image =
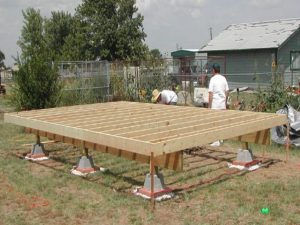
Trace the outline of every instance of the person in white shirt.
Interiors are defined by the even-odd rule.
[[[212,71],[213,75],[211,79],[210,80],[208,92],[209,93],[209,97],[208,108],[219,110],[224,110],[226,109],[228,96],[229,90],[228,84],[226,78],[222,75],[220,73],[220,65],[216,63],[212,65]],[[220,146],[220,145],[222,141],[218,140],[218,141],[212,143],[211,146]]]
[[[168,90],[164,90],[160,92],[156,89],[152,91],[152,97],[151,101],[154,103],[164,104],[169,105],[176,105],[177,103],[178,98],[176,93],[174,91]]]
[[[227,81],[225,77],[224,76],[220,74],[220,68],[219,64],[215,63],[212,67],[212,71],[213,75],[211,79],[210,80],[208,92],[209,92],[209,97],[208,108],[215,109],[226,109],[229,90]]]

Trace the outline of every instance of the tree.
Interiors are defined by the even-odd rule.
[[[0,50],[0,69],[3,68],[5,68],[5,64],[4,63],[5,57],[4,53]]]
[[[149,68],[149,66],[153,68],[154,69],[159,67],[163,65],[164,61],[160,52],[159,49],[153,49],[149,51],[148,51],[146,59],[146,64]]]
[[[150,50],[150,56],[157,59],[160,59],[162,56],[159,50],[160,49],[154,49]]]
[[[19,69],[14,75],[15,85],[13,89],[12,101],[18,109],[37,109],[56,106],[55,105],[58,99],[60,87],[57,73],[55,67],[51,61],[51,57],[53,54],[47,47],[44,35],[44,20],[41,16],[39,11],[29,7],[26,11],[22,11],[24,19],[24,23],[18,43],[21,49],[21,55],[16,59]]]
[[[26,11],[22,11],[22,12],[24,19],[24,24],[21,31],[21,36],[18,42],[19,47],[20,47],[22,52],[21,54],[21,58],[25,60],[38,55],[42,53],[45,49],[46,43],[44,37],[44,27],[43,29],[44,20],[41,16],[39,10],[36,10],[32,8],[28,8]]]
[[[83,0],[83,4],[79,5],[76,11],[76,15],[81,23],[81,28],[78,36],[83,38],[86,44],[86,48],[93,59],[99,58],[109,60],[116,60],[131,59],[136,60],[144,57],[147,50],[146,46],[143,42],[146,36],[143,29],[143,16],[139,13],[137,13],[137,8],[135,5],[135,0]]]
[[[64,46],[67,38],[73,29],[74,23],[74,19],[70,13],[61,11],[57,11],[59,12],[51,12],[51,18],[45,20],[45,37],[48,48],[50,49],[53,54],[52,56],[53,60],[60,60],[63,58],[61,58],[63,50],[63,46]]]
[[[65,43],[62,50],[62,56],[61,56],[63,60],[75,61],[82,60],[91,60],[96,58],[91,55],[91,52],[89,42],[86,38],[86,33],[87,25],[84,21],[80,21],[79,17],[75,16],[74,18],[73,16],[73,24],[70,31],[69,35],[65,38]]]

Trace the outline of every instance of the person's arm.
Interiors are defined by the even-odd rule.
[[[212,107],[213,95],[213,76],[210,80],[209,84],[208,93],[208,108],[211,108]]]
[[[208,101],[208,108],[211,108],[212,106],[213,93],[211,92],[209,92]]]
[[[227,104],[229,93],[229,91],[225,91],[225,97],[226,95],[225,104],[225,109],[227,109]]]
[[[227,109],[227,104],[229,93],[229,88],[228,83],[225,77],[226,82],[225,95],[226,96],[225,103],[225,109]]]

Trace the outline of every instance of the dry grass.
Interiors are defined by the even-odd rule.
[[[185,155],[184,172],[176,172],[164,169],[165,183],[176,190],[176,198],[156,204],[156,210],[152,213],[149,201],[131,195],[132,188],[143,185],[144,176],[148,171],[148,166],[129,161],[106,154],[91,152],[97,165],[108,168],[108,172],[95,174],[84,178],[77,177],[70,174],[70,170],[76,163],[80,154],[78,150],[72,146],[58,143],[47,144],[46,149],[50,152],[51,160],[37,163],[28,162],[18,157],[30,151],[30,147],[22,144],[34,142],[34,136],[23,133],[23,129],[0,121],[0,130],[1,134],[0,145],[0,224],[86,224],[235,224],[300,224],[300,149],[292,149],[291,159],[288,163],[284,163],[285,156],[283,147],[274,145],[267,149],[263,160],[265,167],[253,172],[244,172],[228,169],[227,162],[235,158],[235,152],[238,147],[236,143],[226,142],[222,148],[212,150],[208,148],[199,148]],[[255,155],[262,155],[263,148],[252,145]],[[267,207],[271,210],[269,215],[264,215],[259,212],[262,207]],[[2,111],[6,111],[5,104],[0,98],[0,106]]]

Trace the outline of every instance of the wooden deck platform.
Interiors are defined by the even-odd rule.
[[[151,154],[158,159],[161,155],[164,159],[161,164],[166,165],[162,167],[175,169],[182,168],[180,162],[175,165],[167,165],[171,159],[165,156],[172,156],[174,161],[178,160],[181,151],[188,148],[204,145],[220,139],[227,139],[234,138],[241,141],[267,144],[270,142],[269,133],[269,128],[275,127],[283,124],[287,124],[287,119],[285,115],[265,113],[227,110],[212,110],[204,108],[176,106],[131,102],[110,102],[104,103],[72,106],[37,110],[9,113],[4,115],[4,121],[26,127],[29,132],[50,138],[77,145],[83,142],[84,147],[91,148],[121,156],[138,161],[149,162]]]

